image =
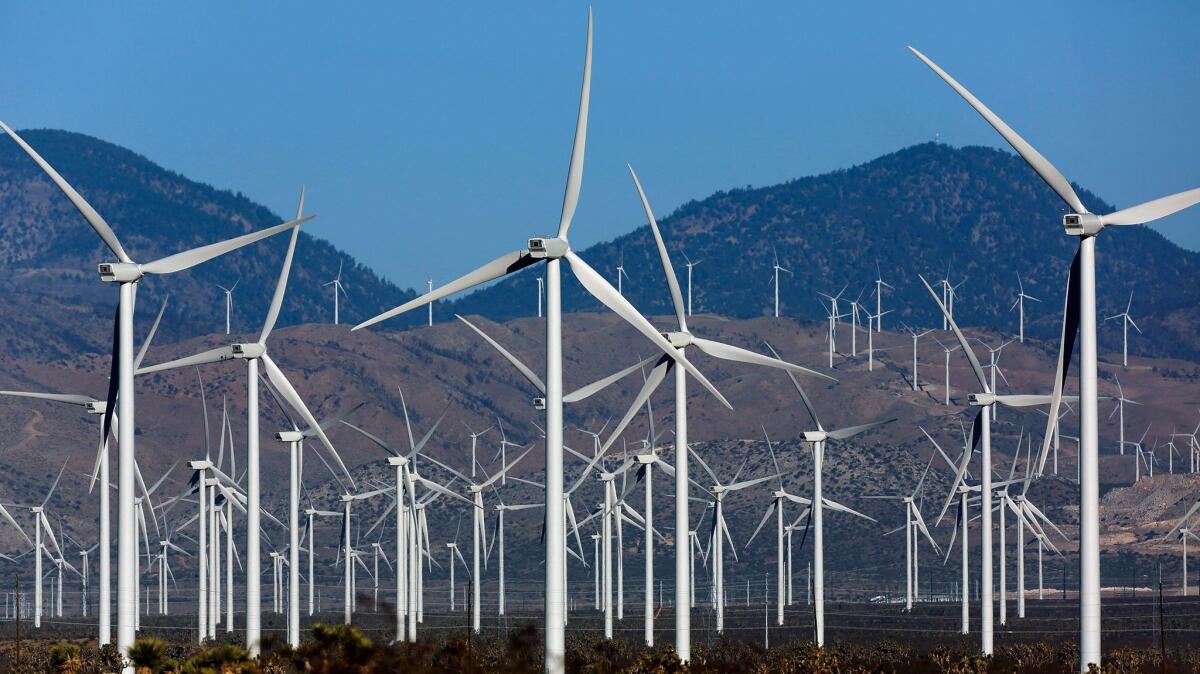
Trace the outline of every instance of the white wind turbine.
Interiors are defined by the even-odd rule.
[[[867,333],[868,341],[867,351],[868,355],[868,371],[872,373],[874,365],[874,354],[876,350],[873,341],[875,332],[870,327],[871,323],[879,321],[882,314],[890,313],[894,310],[888,310],[881,313],[873,314],[867,311],[868,327]],[[885,352],[889,349],[878,349]]]
[[[429,328],[433,326],[433,303],[432,301],[428,303],[427,310],[428,315],[427,319]],[[434,283],[432,278],[427,276],[427,294],[433,294]]]
[[[477,442],[478,438],[482,436],[492,429],[494,425],[490,425],[483,430],[478,432],[473,431],[464,421],[464,426],[467,430],[471,441],[471,476],[473,479],[476,475],[476,470],[477,460],[476,456]]]
[[[482,555],[487,546],[486,521],[486,513],[483,503],[483,491],[493,486],[502,475],[506,474],[532,450],[532,444],[513,461],[503,467],[494,476],[487,476],[485,471],[485,481],[477,483],[463,474],[430,456],[425,458],[466,483],[466,491],[470,496],[473,505],[472,514],[472,579],[482,578],[480,566]],[[473,583],[472,592],[472,630],[478,634],[481,630],[480,583]]]
[[[0,121],[0,126],[42,169],[67,197],[119,261],[98,264],[101,281],[120,284],[119,303],[114,326],[112,369],[104,421],[104,438],[108,436],[112,415],[118,415],[124,420],[118,433],[118,479],[119,483],[118,534],[117,651],[124,653],[134,643],[137,612],[134,595],[138,580],[136,573],[136,518],[134,508],[133,464],[136,456],[133,381],[134,374],[132,333],[137,282],[145,275],[164,275],[182,271],[298,225],[309,218],[285,223],[220,242],[199,247],[143,264],[137,263],[128,255],[108,223],[53,167],[8,126]],[[128,392],[118,400],[117,396],[119,389]]]
[[[339,265],[337,275],[331,280],[322,284],[322,287],[331,287],[333,296],[333,324],[338,325],[340,321],[340,295],[344,295],[348,296],[341,282],[343,267],[343,260],[339,260]]]
[[[546,552],[545,619],[545,660],[547,672],[554,674],[565,668],[564,594],[565,590],[565,531],[563,515],[562,331],[561,320],[561,262],[564,258],[582,285],[603,304],[623,318],[699,380],[728,406],[727,402],[693,365],[655,330],[607,281],[571,249],[567,237],[579,198],[583,173],[591,73],[592,18],[589,10],[588,33],[581,98],[562,211],[556,235],[530,237],[525,248],[509,253],[433,291],[356,326],[360,329],[436,300],[534,265],[545,262],[547,306],[546,371],[546,534],[544,543]]]
[[[681,249],[681,253],[684,257],[686,261],[685,265],[687,270],[686,275],[686,291],[687,313],[688,317],[692,315],[692,300],[693,294],[692,290],[693,276],[693,269],[704,261],[703,260],[693,261],[687,256],[685,252]]]
[[[894,419],[877,420],[865,424],[834,430],[826,430],[821,424],[813,406],[797,379],[789,370],[788,374],[817,430],[803,432],[803,438],[812,447],[813,465],[812,522],[814,527],[813,576],[813,596],[815,608],[815,640],[818,647],[824,647],[824,584],[823,509],[826,504],[822,492],[822,477],[824,452],[827,439],[844,440],[894,421]],[[830,507],[835,510],[841,509],[873,522],[874,519],[843,507],[836,508]],[[774,349],[768,345],[773,354]]]
[[[231,334],[231,321],[233,305],[233,293],[240,281],[239,277],[231,287],[227,288],[219,284],[215,284],[223,291],[225,298],[224,302],[225,308],[225,335]]]
[[[860,311],[866,311],[860,302],[862,296],[866,289],[864,288],[854,300],[850,301],[851,329],[851,340],[852,344],[851,353],[852,358],[857,356],[857,332],[859,328],[858,321]],[[870,330],[870,326],[868,322],[868,330]]]
[[[780,318],[780,277],[779,275],[781,271],[787,274],[792,274],[792,271],[780,265],[779,257],[774,245],[772,245],[773,259],[773,279],[772,283],[774,288],[774,318]]]
[[[1080,672],[1086,672],[1090,663],[1101,664],[1100,627],[1100,581],[1097,378],[1096,367],[1095,238],[1105,227],[1144,224],[1167,216],[1200,202],[1200,188],[1178,193],[1105,215],[1098,215],[1089,212],[1064,176],[1047,160],[973,95],[926,57],[913,49],[913,53],[928,65],[998,131],[1073,211],[1062,219],[1066,235],[1080,237],[1080,246],[1067,283],[1067,307],[1062,343],[1060,350],[1054,397],[1057,402],[1067,372],[1076,333],[1080,336],[1081,457],[1080,502]],[[1057,421],[1058,402],[1051,403],[1047,429]],[[1044,444],[1052,433],[1046,432]]]
[[[619,259],[618,264],[615,269],[616,270],[617,292],[623,296],[623,279],[630,279],[623,265],[623,248],[619,252]]]
[[[1019,342],[1024,343],[1025,325],[1025,300],[1031,300],[1039,303],[1041,300],[1026,293],[1023,286],[1023,282],[1019,273],[1017,273],[1019,291],[1013,304],[1010,308],[1010,312],[1017,308],[1019,315]]]
[[[1187,577],[1187,566],[1188,562],[1187,553],[1187,538],[1191,538],[1200,540],[1196,535],[1193,529],[1188,528],[1188,522],[1197,511],[1200,510],[1200,499],[1197,499],[1175,526],[1170,530],[1159,540],[1163,542],[1167,541],[1174,533],[1179,532],[1182,545],[1182,571],[1183,575],[1182,579],[1183,595],[1188,596],[1189,591]]]
[[[498,575],[498,615],[505,615],[506,605],[505,544],[504,528],[505,512],[510,512],[545,507],[543,503],[506,504],[501,500],[495,507],[497,515],[496,534],[493,538],[493,541],[499,540]]]
[[[659,253],[676,316],[677,331],[665,333],[680,362],[687,363],[684,357],[687,346],[693,346],[712,357],[739,362],[774,367],[835,381],[832,377],[745,349],[694,336],[687,327],[684,305],[677,278],[655,217],[635,172],[629,167],[630,173],[638,192]],[[675,369],[675,392],[675,532],[689,531],[687,452],[679,449],[688,446],[686,377],[681,369]],[[690,586],[690,548],[680,535],[675,537],[675,607],[691,607],[688,593]],[[623,431],[628,422],[662,380],[672,365],[671,361],[660,359],[648,377],[644,386],[609,440],[609,444]],[[675,651],[685,663],[690,657],[690,610],[675,610]],[[715,390],[710,388],[719,399],[725,402]]]
[[[876,499],[899,500],[904,504],[906,541],[905,561],[906,577],[906,595],[905,610],[911,613],[915,586],[919,595],[917,554],[920,542],[920,534],[924,535],[937,555],[941,556],[941,549],[931,535],[918,506],[918,501],[923,484],[931,468],[935,456],[931,455],[926,467],[912,492],[907,495],[864,496],[868,499]]]
[[[885,313],[882,309],[882,296],[883,288],[895,289],[893,286],[883,281],[880,269],[878,263],[876,263],[877,271],[877,277],[874,283],[875,287],[876,309],[874,317],[876,332],[882,332],[881,316]]]
[[[715,628],[718,634],[723,633],[725,620],[724,554],[724,542],[728,542],[735,561],[737,560],[736,547],[724,516],[724,501],[728,494],[757,485],[777,477],[773,474],[753,479],[739,481],[740,473],[748,461],[749,457],[744,460],[728,485],[722,484],[713,471],[693,449],[687,449],[713,481],[712,487],[707,490],[712,497],[714,512],[710,529],[710,543],[713,547],[713,580],[715,596],[716,616]]]
[[[913,343],[913,357],[912,380],[911,385],[914,392],[920,390],[918,380],[918,344],[920,338],[932,332],[933,328],[919,333],[911,328],[905,327],[911,336]]]
[[[1124,405],[1127,403],[1135,405],[1143,405],[1140,402],[1126,398],[1121,384],[1119,378],[1115,378],[1119,393],[1116,403],[1109,416],[1110,421],[1114,414],[1118,414],[1119,453],[1124,456],[1126,443],[1125,438],[1125,418]]]
[[[1105,321],[1120,319],[1122,320],[1122,362],[1123,366],[1128,366],[1128,328],[1131,324],[1140,335],[1142,332],[1133,320],[1130,314],[1133,294],[1131,291],[1126,308],[1123,312],[1106,318]]]
[[[990,387],[993,392],[997,391],[996,379],[996,375],[999,374],[1004,382],[1008,384],[1007,379],[998,365],[998,362],[1003,349],[1008,345],[1012,343],[1012,340],[1001,343],[999,347],[993,347],[981,339],[976,340],[989,350],[989,364],[983,367],[989,371],[990,383]],[[995,421],[997,417],[997,410],[996,406],[992,406],[991,413],[992,420]]]
[[[935,338],[934,339],[943,350],[944,354],[944,405],[948,407],[951,403],[950,364],[950,354],[954,351],[958,350],[961,346],[948,347]]]
[[[41,504],[36,506],[30,506],[30,512],[34,515],[35,523],[34,555],[35,565],[35,601],[34,628],[40,628],[43,608],[43,588],[42,555],[48,556],[52,563],[56,561],[49,549],[43,542],[43,533],[47,537],[61,557],[62,552],[49,520],[45,514],[45,508],[57,487],[66,468],[67,462],[64,463]]]
[[[369,491],[352,494],[342,494],[340,498],[343,506],[343,514],[341,531],[342,549],[339,561],[344,558],[344,601],[343,605],[344,623],[348,625],[352,623],[352,615],[355,603],[355,563],[359,563],[366,569],[365,564],[358,558],[356,548],[351,542],[351,530],[352,504],[356,501],[362,501],[386,493],[394,491],[396,487],[383,487]]]
[[[141,374],[238,359],[247,363],[247,495],[246,624],[246,645],[251,654],[259,654],[261,645],[261,599],[260,492],[259,423],[258,364],[262,363],[267,378],[279,394],[310,428],[317,429],[317,435],[353,486],[353,479],[318,423],[290,382],[268,354],[267,340],[277,321],[284,297],[300,229],[294,228],[292,233],[272,301],[258,340],[252,343],[235,343],[171,361],[139,369]],[[302,187],[299,201],[297,222],[303,222],[304,191]]]

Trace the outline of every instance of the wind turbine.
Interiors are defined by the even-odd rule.
[[[685,348],[692,345],[710,356],[726,360],[768,366],[820,377],[830,381],[837,381],[826,375],[738,347],[696,337],[687,328],[685,309],[677,278],[655,217],[635,172],[629,167],[630,173],[646,214],[662,263],[676,318],[678,331],[666,334],[679,362],[685,363]],[[677,368],[675,372],[675,532],[689,531],[688,477],[687,452],[687,401],[686,378],[682,370]],[[688,594],[690,586],[690,544],[677,534],[675,538],[675,651],[685,663],[690,657],[690,612],[691,602]],[[608,442],[612,442],[665,376],[672,363],[661,359],[648,376],[646,383]]]
[[[906,328],[912,337],[913,343],[913,358],[912,381],[912,389],[914,392],[919,390],[918,377],[918,343],[920,338],[932,332],[933,328],[919,333],[911,328]]]
[[[1119,394],[1117,398],[1116,405],[1110,413],[1109,418],[1110,420],[1114,414],[1118,414],[1119,448],[1119,452],[1122,456],[1126,445],[1125,436],[1125,423],[1124,404],[1129,403],[1135,405],[1141,405],[1142,403],[1125,397],[1122,386],[1118,378],[1115,379],[1118,388]]]
[[[797,379],[789,370],[788,375],[813,421],[816,430],[803,432],[803,439],[810,444],[814,461],[813,468],[812,521],[814,529],[814,561],[813,588],[815,611],[815,633],[817,647],[824,647],[824,589],[823,508],[826,504],[822,492],[822,478],[825,444],[829,439],[844,440],[894,421],[894,419],[877,420],[865,424],[834,430],[826,430],[821,424],[813,406]],[[845,511],[873,522],[874,519],[844,507],[838,508],[831,509]],[[777,356],[775,350],[768,344],[768,348]]]
[[[876,332],[870,329],[870,323],[873,321],[878,322],[882,314],[873,314],[867,311],[868,327],[867,333],[868,341],[868,345],[867,349],[868,355],[868,371],[872,373],[874,362],[874,354],[876,350],[873,343],[873,337]],[[883,314],[891,313],[894,310],[886,310]],[[881,351],[887,351],[887,349],[878,349]]]
[[[225,319],[226,335],[231,334],[231,320],[233,304],[233,293],[240,281],[239,277],[231,287],[227,288],[219,284],[215,284],[224,292],[225,298]]]
[[[331,287],[333,296],[334,303],[333,318],[334,316],[333,324],[338,326],[340,319],[340,299],[339,295],[348,295],[345,290],[341,282],[343,266],[343,261],[339,259],[339,265],[337,274],[334,279],[322,284],[322,287]]]
[[[35,524],[34,555],[35,563],[35,603],[34,628],[40,628],[43,608],[43,585],[42,558],[43,554],[47,555],[52,562],[56,561],[49,549],[43,542],[43,532],[61,556],[61,549],[49,520],[45,514],[45,508],[57,487],[68,462],[64,463],[40,505],[30,507],[30,512],[34,514]]]
[[[876,263],[877,271],[877,277],[874,282],[875,286],[876,310],[874,317],[876,332],[882,332],[882,327],[881,318],[884,313],[882,309],[882,296],[883,288],[895,289],[893,286],[883,281],[878,262]]]
[[[478,438],[482,436],[492,429],[494,425],[490,425],[483,430],[478,432],[474,431],[464,423],[464,427],[466,427],[471,441],[471,476],[473,479],[476,475],[476,467],[477,463],[476,452]]]
[[[687,316],[692,316],[692,285],[693,269],[704,261],[703,260],[693,261],[687,256],[685,252],[681,249],[681,253],[684,257],[686,261],[685,265],[687,270],[686,279]]]
[[[1131,291],[1126,309],[1120,313],[1106,318],[1105,321],[1120,319],[1122,320],[1122,344],[1123,366],[1128,366],[1128,328],[1131,324],[1140,335],[1141,331],[1133,320],[1130,313],[1133,294]]]
[[[502,500],[495,507],[497,515],[496,534],[492,541],[499,540],[498,575],[498,615],[505,615],[506,605],[505,547],[504,526],[504,513],[510,511],[517,511],[544,507],[543,503],[505,504]]]
[[[433,315],[432,317],[433,301],[429,302],[427,307],[428,315],[428,325],[430,328],[433,324]],[[432,294],[434,287],[433,281],[431,277],[427,277],[427,294]]]
[[[781,271],[788,274],[792,274],[792,271],[780,265],[778,255],[774,245],[772,245],[773,259],[773,275],[774,297],[774,318],[780,318],[780,279],[779,274]]]
[[[1164,535],[1159,542],[1167,541],[1174,533],[1179,532],[1182,545],[1183,560],[1183,593],[1185,597],[1189,595],[1187,576],[1187,538],[1190,537],[1196,539],[1197,537],[1193,530],[1188,527],[1188,522],[1191,518],[1200,508],[1200,499],[1197,499],[1175,526]]]
[[[937,555],[941,555],[941,550],[931,535],[918,506],[918,501],[923,484],[930,470],[935,456],[931,455],[926,467],[911,494],[903,495],[864,496],[864,498],[875,499],[900,500],[904,505],[905,513],[906,549],[905,559],[906,577],[906,598],[905,611],[912,612],[914,586],[918,586],[917,590],[919,595],[919,585],[916,581],[917,565],[916,561],[920,538],[918,534],[924,535]]]
[[[945,368],[944,385],[944,406],[950,406],[951,402],[950,367],[950,355],[953,351],[958,350],[961,346],[948,347],[935,338],[934,339],[944,351]]]
[[[1003,349],[1013,341],[1011,340],[1007,341],[994,348],[980,338],[976,340],[989,350],[989,364],[985,368],[989,370],[990,382],[990,387],[993,392],[997,391],[996,378],[997,373],[999,373],[1004,382],[1008,384],[1007,379],[998,366],[998,361]],[[997,417],[997,410],[996,406],[992,406],[991,412],[992,420],[995,421]]]
[[[713,570],[716,611],[716,630],[718,634],[723,633],[725,618],[724,557],[724,542],[728,541],[732,553],[737,561],[736,547],[724,516],[724,500],[727,495],[773,479],[775,474],[752,479],[739,481],[738,479],[749,458],[742,462],[729,484],[722,484],[720,480],[698,453],[688,447],[688,450],[713,481],[713,485],[708,491],[712,497],[714,512],[710,532],[710,543],[713,547],[714,572]]]
[[[619,252],[619,260],[616,269],[617,290],[619,294],[623,296],[623,279],[630,279],[623,265],[623,247]]]
[[[139,581],[136,572],[136,549],[133,544],[137,527],[134,506],[133,466],[136,455],[133,379],[134,375],[132,334],[137,282],[146,275],[165,275],[185,270],[275,234],[294,228],[311,217],[270,227],[224,241],[199,247],[143,264],[136,263],[126,252],[117,236],[101,215],[47,162],[12,129],[0,121],[0,126],[42,169],[67,197],[119,261],[98,264],[101,281],[119,284],[119,303],[114,325],[112,368],[104,418],[104,438],[108,435],[114,413],[123,419],[118,435],[118,526],[117,650],[124,654],[134,642],[137,613],[134,591]],[[122,389],[128,394],[119,398],[119,411],[117,392]]]
[[[279,316],[290,272],[299,231],[296,227],[292,233],[271,304],[258,340],[252,343],[235,343],[171,361],[139,369],[137,373],[142,374],[237,359],[245,360],[247,367],[247,495],[246,626],[246,646],[252,655],[258,655],[261,647],[261,603],[260,492],[259,423],[258,364],[262,363],[268,380],[308,426],[317,429],[317,434],[353,487],[353,479],[318,423],[290,382],[268,354],[267,341]],[[302,187],[296,222],[303,222],[304,191]]]
[[[1062,219],[1066,235],[1080,237],[1079,250],[1072,264],[1067,286],[1067,308],[1062,341],[1060,350],[1054,397],[1057,402],[1067,372],[1076,333],[1080,335],[1081,460],[1080,493],[1080,672],[1086,672],[1090,663],[1101,665],[1100,628],[1100,580],[1097,377],[1096,370],[1095,239],[1105,227],[1144,224],[1167,216],[1200,202],[1200,188],[1161,198],[1105,215],[1098,215],[1089,212],[1064,176],[1047,160],[973,95],[921,53],[912,48],[913,53],[928,65],[1000,133],[1072,210]],[[1058,402],[1051,403],[1048,429],[1057,421]],[[1046,432],[1044,442],[1048,442],[1051,434]]]
[[[1019,342],[1024,343],[1025,325],[1025,300],[1031,300],[1039,303],[1041,300],[1026,293],[1023,286],[1023,282],[1019,273],[1017,273],[1019,291],[1013,304],[1010,308],[1010,313],[1013,309],[1017,309],[1019,314]]]

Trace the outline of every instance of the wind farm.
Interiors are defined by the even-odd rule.
[[[896,136],[876,158],[773,179],[743,166],[706,197],[680,190],[705,161],[683,167],[641,135],[660,110],[619,111],[632,76],[627,12],[582,6],[554,17],[554,36],[529,33],[544,63],[506,52],[470,56],[513,64],[502,78],[449,69],[438,91],[474,90],[484,103],[472,119],[496,141],[434,163],[357,145],[312,144],[322,163],[411,168],[373,219],[345,208],[348,186],[281,149],[269,208],[238,191],[211,187],[124,148],[80,133],[37,128],[56,120],[25,101],[0,115],[0,252],[12,270],[0,331],[6,364],[0,380],[0,671],[548,671],[955,671],[961,660],[978,671],[1191,671],[1200,660],[1200,440],[1200,254],[1153,228],[1200,217],[1200,165],[1183,166],[1172,177],[1124,161],[1165,185],[1137,182],[1116,206],[1063,175],[1047,156],[1087,181],[1086,134],[1061,121],[1062,107],[1014,104],[1029,73],[982,44],[953,49],[931,32],[895,29],[878,57],[931,124],[954,129],[955,144]],[[523,218],[502,215],[479,230],[468,181],[431,216],[415,195],[427,179],[453,180],[445,165],[495,153],[542,186],[520,196]],[[205,149],[228,154],[228,174],[205,179],[253,181],[238,162],[258,162],[226,137]],[[533,125],[540,138],[527,155],[506,148],[508,127]],[[496,92],[499,82],[538,91],[536,101]],[[1071,67],[1104,75],[1105,64],[1084,59]],[[739,128],[732,110],[714,136]],[[667,64],[639,63],[639,78]],[[809,137],[808,119],[787,135]]]

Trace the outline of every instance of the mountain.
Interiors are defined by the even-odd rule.
[[[922,273],[933,285],[948,273],[955,284],[965,280],[954,310],[961,324],[1016,333],[1016,312],[1010,312],[1020,272],[1027,291],[1042,301],[1027,304],[1027,334],[1056,338],[1061,326],[1063,287],[1076,241],[1062,232],[1060,199],[1016,155],[992,149],[928,143],[907,148],[851,168],[766,187],[728,190],[683,205],[659,222],[682,284],[684,278],[683,251],[693,260],[704,260],[694,271],[695,310],[743,319],[771,313],[772,245],[793,275],[783,275],[780,295],[783,314],[813,321],[827,317],[816,293],[835,294],[845,286],[845,300],[861,296],[872,310],[876,265],[895,291],[885,291],[883,306],[894,310],[884,323],[918,326],[941,325],[940,316],[916,276]],[[1144,334],[1131,337],[1131,352],[1195,358],[1200,354],[1200,283],[1196,283],[1200,254],[1179,248],[1152,229],[1142,226],[1109,229],[1101,235],[1097,254],[1098,305],[1101,318],[1121,312],[1133,291],[1132,313]],[[629,233],[583,250],[581,256],[615,282],[615,268],[622,256],[630,279],[624,282],[624,295],[645,313],[669,313],[669,299],[649,227],[643,223]],[[461,313],[481,313],[499,321],[530,314],[535,290],[530,271],[458,300],[454,308]],[[564,306],[568,311],[597,310],[599,305],[574,281],[564,284]],[[1101,351],[1120,349],[1119,320],[1103,323]],[[1114,209],[1096,195],[1076,185],[1082,200],[1098,213]],[[653,177],[643,176],[653,205]]]
[[[9,138],[0,138],[0,262],[6,270],[6,301],[0,311],[0,353],[9,356],[64,359],[78,352],[109,353],[110,331],[101,327],[110,324],[116,303],[115,288],[99,282],[95,264],[112,258],[88,225],[42,171]],[[192,181],[126,149],[81,134],[50,130],[32,130],[21,134],[107,219],[135,260],[146,261],[288,220],[238,194]],[[162,327],[164,342],[224,329],[224,296],[218,285],[238,284],[234,294],[234,331],[256,332],[264,318],[287,244],[283,235],[170,277],[146,277],[140,284],[139,317],[153,317],[163,296],[170,294],[171,310]],[[322,284],[335,276],[342,260],[349,297],[342,304],[342,320],[356,321],[412,297],[326,242],[302,232],[280,325],[329,321],[332,317],[331,297]]]

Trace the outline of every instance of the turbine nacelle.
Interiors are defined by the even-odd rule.
[[[535,397],[532,401],[533,406],[535,410],[541,411],[546,409],[546,397]]]
[[[89,414],[104,414],[107,410],[107,401],[93,401],[85,404],[85,411]]]
[[[994,405],[996,401],[996,395],[989,393],[970,393],[968,396],[969,405],[984,407]]]
[[[391,457],[388,457],[387,461],[389,465],[396,466],[405,466],[409,464],[409,459],[405,457],[401,456],[395,456]]]
[[[657,457],[652,453],[650,454],[646,454],[636,455],[635,459],[639,464],[646,465],[654,463]]]
[[[828,435],[827,431],[806,431],[802,434],[804,441],[813,443],[826,441]]]
[[[571,248],[565,238],[551,237],[535,237],[528,240],[528,251],[531,257],[538,259],[558,259],[564,257]]]
[[[1093,236],[1097,234],[1104,228],[1105,224],[1100,216],[1092,213],[1073,213],[1064,215],[1063,220],[1064,229],[1068,235],[1077,236]]]
[[[692,335],[686,332],[663,332],[663,336],[674,348],[679,349],[684,348],[692,344],[693,340]]]
[[[124,283],[135,282],[141,279],[144,275],[139,264],[131,262],[117,262],[113,263],[101,263],[97,266],[100,277],[103,282],[109,282]]]
[[[292,430],[290,431],[280,431],[275,434],[276,439],[282,442],[300,442],[304,439],[304,435],[301,431]]]
[[[197,461],[190,461],[188,464],[189,468],[193,470],[203,470],[208,469],[212,467],[212,462],[208,460],[201,460]]]
[[[260,343],[242,343],[231,345],[231,352],[235,358],[242,359],[256,359],[262,357],[266,351],[265,345]]]

